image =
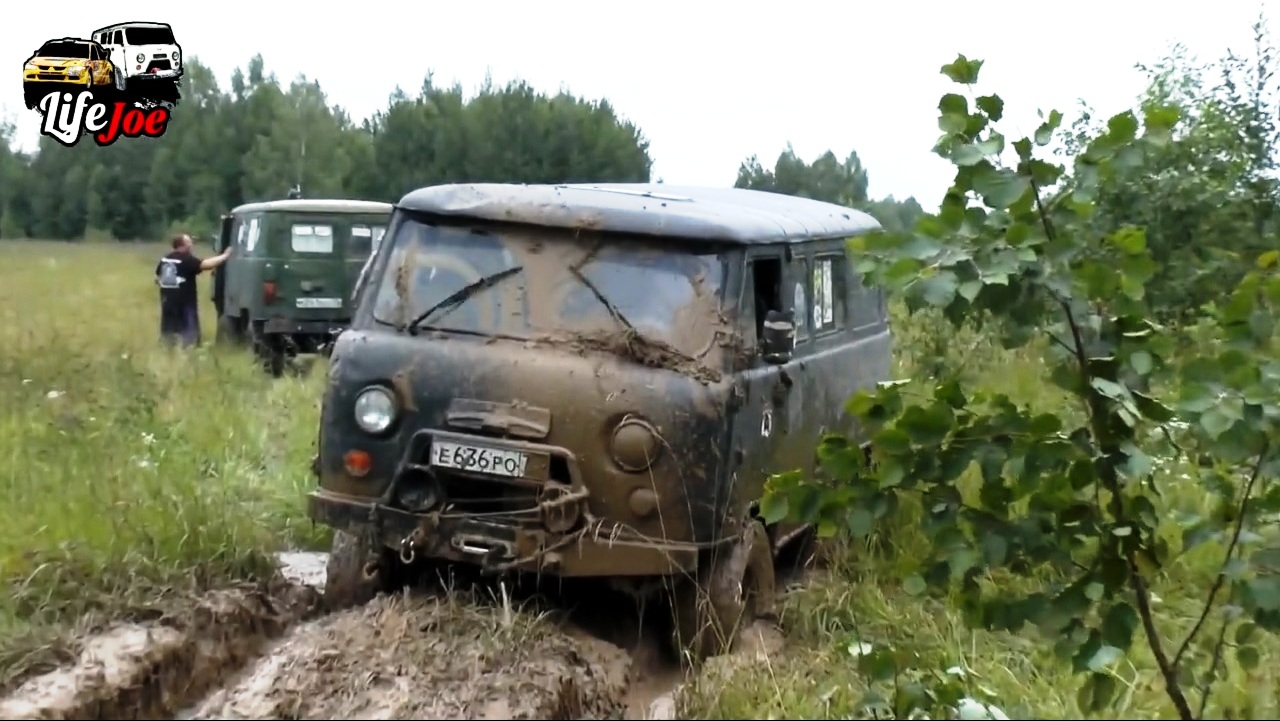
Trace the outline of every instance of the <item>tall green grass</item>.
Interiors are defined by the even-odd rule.
[[[201,277],[201,305],[207,347],[192,351],[165,350],[158,343],[158,303],[151,272],[164,247],[20,242],[0,244],[0,480],[6,517],[0,527],[0,579],[11,592],[0,596],[0,685],[51,660],[56,640],[74,625],[119,617],[172,594],[195,592],[212,584],[258,575],[269,568],[269,552],[287,545],[304,546],[321,541],[302,511],[304,492],[314,483],[309,473],[323,380],[316,376],[271,381],[244,352],[212,348],[213,315],[208,277]]]

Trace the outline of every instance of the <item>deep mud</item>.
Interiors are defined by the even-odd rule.
[[[379,598],[363,608],[336,614],[300,626],[224,688],[179,717],[193,719],[334,719],[621,718],[630,662],[623,651],[603,641],[569,637],[549,622],[504,609],[477,607],[450,600],[399,595]]]
[[[492,598],[424,591],[383,596],[364,607],[321,616],[318,589],[324,581],[324,554],[280,554],[282,579],[269,586],[230,589],[209,595],[152,624],[122,626],[85,641],[77,664],[30,680],[0,704],[0,719],[397,719],[404,718],[471,719],[501,718],[674,719],[676,690],[685,677],[661,640],[661,630],[642,627],[639,615],[607,603],[585,616],[563,609],[551,613],[520,609],[500,587]],[[771,628],[761,624],[747,630],[734,658],[743,661],[776,648],[781,638]]]
[[[152,623],[122,625],[84,641],[76,664],[30,679],[0,703],[0,719],[168,719],[182,700],[202,693],[220,684],[228,669],[238,668],[267,642],[293,623],[318,609],[319,595],[314,589],[293,585],[275,584],[229,589],[212,593],[201,599],[180,604],[172,613]]]

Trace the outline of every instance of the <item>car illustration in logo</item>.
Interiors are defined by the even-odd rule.
[[[121,78],[115,82],[120,91],[141,82],[149,83],[163,81],[173,84],[182,76],[182,53],[169,24],[152,22],[124,22],[101,28],[93,32],[90,38],[105,49],[114,67],[120,71]]]
[[[115,85],[122,88],[119,78],[123,74],[113,64],[106,49],[97,42],[78,38],[63,38],[46,41],[24,64],[23,77],[24,95],[28,108],[34,108],[41,98],[53,91],[72,88],[89,89]]]

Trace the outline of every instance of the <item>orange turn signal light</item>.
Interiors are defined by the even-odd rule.
[[[362,450],[350,450],[344,454],[344,464],[347,471],[350,475],[360,477],[365,475],[370,471],[372,464],[371,458],[369,454]]]

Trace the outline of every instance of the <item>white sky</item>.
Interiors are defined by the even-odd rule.
[[[981,89],[998,91],[1022,134],[1035,130],[1035,109],[1059,108],[1070,117],[1080,96],[1105,113],[1125,108],[1143,87],[1134,62],[1154,62],[1176,40],[1207,60],[1228,49],[1248,52],[1252,23],[1261,9],[1274,18],[1275,0],[1221,0],[1208,6],[1139,0],[1080,0],[1063,4],[990,0],[968,4],[911,0],[888,3],[792,0],[782,3],[717,0],[650,0],[634,3],[583,0],[428,2],[369,0],[314,5],[244,0],[158,5],[155,14],[127,18],[108,3],[68,0],[54,13],[10,11],[0,27],[0,66],[10,67],[10,82],[0,84],[0,114],[16,122],[22,147],[35,147],[39,116],[22,107],[18,67],[46,38],[87,35],[97,27],[128,20],[169,22],[186,54],[213,68],[225,90],[232,70],[260,51],[268,70],[285,83],[301,72],[319,81],[331,100],[359,119],[382,107],[397,84],[415,95],[427,70],[434,70],[437,83],[459,82],[472,93],[489,71],[498,84],[521,77],[539,90],[608,98],[618,112],[637,123],[651,143],[655,177],[674,184],[730,185],[743,158],[755,153],[769,167],[789,141],[806,161],[831,148],[841,158],[855,148],[870,171],[871,195],[917,196],[927,207],[935,205],[950,179],[949,166],[929,152],[936,137],[936,101],[950,84],[937,71],[959,52],[986,61]]]

